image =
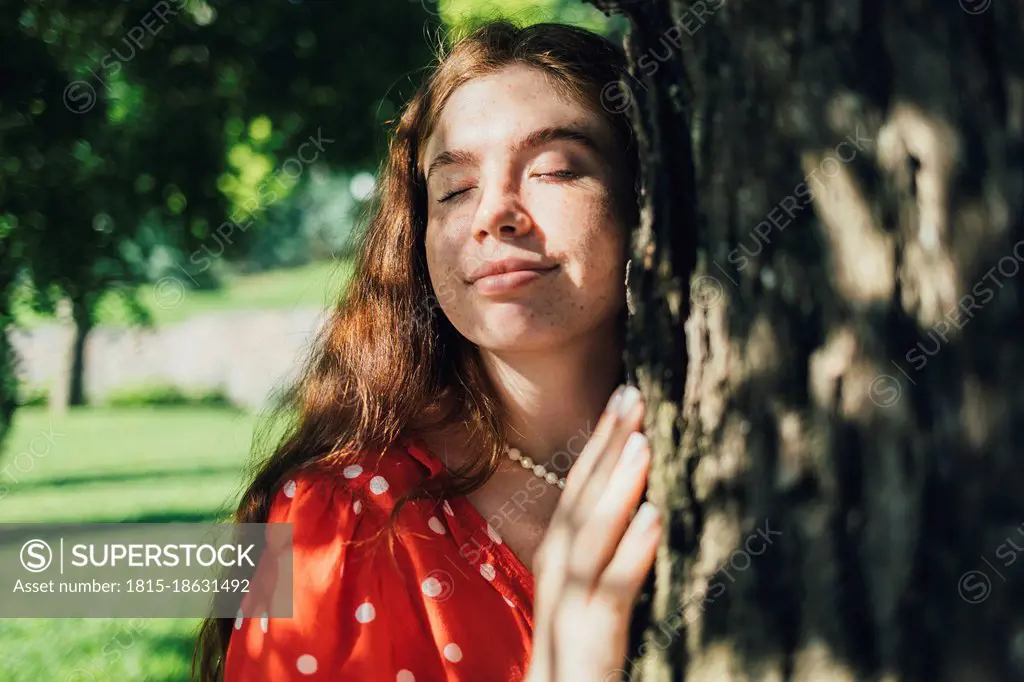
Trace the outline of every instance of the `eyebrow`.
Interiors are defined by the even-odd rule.
[[[602,156],[604,152],[592,137],[578,128],[565,126],[555,126],[538,129],[515,141],[511,148],[513,155],[517,155],[527,150],[555,141],[564,140],[579,143]],[[425,176],[427,181],[435,171],[447,166],[464,164],[469,165],[477,159],[475,154],[462,150],[447,150],[438,154],[431,163]]]

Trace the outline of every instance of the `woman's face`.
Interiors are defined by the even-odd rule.
[[[615,149],[611,130],[598,113],[559,94],[539,69],[516,65],[466,83],[452,94],[423,150],[423,167],[427,177],[427,213],[426,252],[430,278],[439,304],[458,332],[476,345],[492,351],[542,351],[605,330],[624,305],[624,276],[627,227],[621,224],[615,201],[615,188],[623,183],[614,172],[621,152]]]

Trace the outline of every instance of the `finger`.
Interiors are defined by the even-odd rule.
[[[608,450],[608,444],[615,441],[615,436],[621,429],[622,413],[618,408],[626,387],[621,387],[613,393],[597,426],[571,470],[564,490],[537,554],[534,573],[538,578],[536,604],[534,641],[540,644],[542,650],[533,652],[540,671],[546,669],[554,662],[554,652],[551,648],[554,613],[565,594],[564,587],[567,574],[568,554],[574,532],[568,520],[576,500],[583,491],[595,468]],[[621,443],[615,447],[616,456],[621,450]]]
[[[621,455],[625,443],[629,437],[641,427],[645,408],[639,390],[631,386],[624,391],[618,406],[620,418],[615,423],[601,453],[596,457],[594,466],[583,483],[582,488],[571,508],[569,521],[572,529],[577,529],[594,513]]]
[[[646,436],[634,431],[629,437],[593,514],[583,523],[574,539],[569,558],[570,583],[581,584],[589,593],[599,576],[609,564],[630,522],[630,518],[643,494],[650,462],[650,451]]]
[[[562,607],[566,574],[568,541],[553,546],[547,538],[535,556],[535,585],[533,643],[530,662],[531,674],[540,680],[553,680],[556,655],[555,646],[555,631],[557,615]]]
[[[566,521],[575,499],[579,494],[612,435],[620,418],[617,407],[625,388],[621,385],[611,396],[594,431],[570,471],[565,488],[534,559],[533,573],[537,578],[535,603],[534,648],[531,658],[531,668],[542,675],[552,670],[554,664],[553,635],[555,613],[565,593],[564,588],[568,570],[568,557],[573,535],[572,530]]]
[[[549,680],[553,679],[554,660],[553,655],[553,626],[554,614],[549,611],[545,612],[539,607],[544,603],[538,592],[535,602],[534,626],[527,679]]]
[[[626,610],[631,609],[653,563],[663,527],[663,518],[657,507],[646,501],[639,509],[629,525],[610,562],[598,579],[596,592],[622,605]]]

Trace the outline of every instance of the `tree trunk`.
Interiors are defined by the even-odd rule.
[[[1024,253],[1024,0],[618,0],[593,0],[598,6],[627,14],[633,27],[627,43],[636,79],[628,84],[644,162],[643,218],[635,244],[631,287],[637,304],[629,350],[650,407],[647,427],[656,453],[649,493],[670,515],[651,600],[639,613],[650,620],[626,675],[643,682],[746,680],[978,682],[1024,680],[1024,560],[1024,476],[1024,464],[1014,427],[1024,422],[1021,266]]]
[[[14,287],[16,268],[4,241],[0,239],[0,462],[3,461],[7,448],[3,447],[13,422],[13,416],[18,404],[17,356],[9,336],[9,331],[13,323],[13,315],[10,300],[10,293]],[[7,496],[7,476],[0,476],[0,500]]]
[[[71,313],[71,303],[67,297],[61,297],[57,302],[55,308],[55,320],[61,334],[68,333],[72,341],[55,361],[56,370],[50,380],[49,393],[47,403],[51,418],[60,418],[66,414],[68,408],[74,351],[74,325]]]
[[[14,413],[18,403],[17,356],[8,336],[8,331],[13,319],[10,308],[6,287],[0,287],[0,462],[4,453],[3,445],[12,424]],[[6,481],[0,480],[0,491]]]
[[[85,372],[85,349],[88,336],[94,325],[92,304],[87,295],[85,298],[72,298],[72,317],[75,329],[72,344],[68,396],[68,403],[72,406],[81,406],[86,404],[87,400],[84,378]]]

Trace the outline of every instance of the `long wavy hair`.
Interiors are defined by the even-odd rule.
[[[438,293],[433,290],[426,267],[425,240],[427,216],[426,187],[419,156],[449,97],[460,85],[512,65],[528,65],[546,73],[559,91],[603,115],[613,133],[622,166],[617,200],[626,225],[636,225],[638,170],[635,136],[627,116],[618,106],[607,106],[610,91],[619,103],[628,73],[623,50],[598,34],[567,25],[549,23],[520,27],[503,20],[487,23],[440,52],[437,63],[394,123],[367,226],[357,242],[354,269],[346,289],[318,334],[304,369],[277,413],[287,418],[286,430],[270,457],[260,464],[232,519],[238,523],[266,523],[273,492],[283,477],[311,467],[344,468],[361,452],[385,450],[401,438],[415,437],[458,420],[472,426],[474,443],[485,456],[403,497],[392,514],[392,520],[408,499],[464,495],[480,487],[493,474],[502,455],[503,418],[493,385],[488,381],[475,348],[460,335],[443,314],[437,314]],[[231,618],[207,618],[202,625],[192,663],[192,678],[207,682],[223,680],[223,663],[232,629]]]

